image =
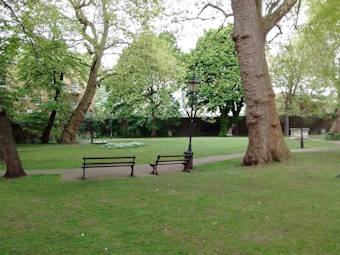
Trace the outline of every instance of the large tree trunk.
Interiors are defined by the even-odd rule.
[[[234,26],[233,37],[238,55],[241,78],[245,96],[247,120],[247,124],[249,136],[249,142],[246,154],[243,160],[243,165],[254,165],[269,162],[273,160],[280,161],[289,157],[290,153],[284,141],[279,119],[275,105],[275,95],[272,87],[265,56],[265,50],[264,45],[266,33],[263,24],[256,7],[256,1],[252,0],[233,0],[232,5],[234,16]]]
[[[70,118],[68,122],[65,126],[63,131],[61,135],[58,139],[58,143],[67,144],[72,144],[76,143],[76,139],[78,130],[83,119],[90,106],[96,91],[97,83],[97,78],[98,72],[101,62],[103,52],[103,48],[98,55],[95,55],[92,63],[90,72],[85,92],[82,98],[77,107]]]
[[[6,178],[16,178],[21,177],[26,175],[22,167],[19,155],[17,151],[16,146],[9,121],[6,112],[3,108],[0,112],[0,145],[1,153],[3,157],[6,164],[6,172],[4,176]],[[1,105],[1,99],[0,102]]]
[[[47,144],[49,142],[51,131],[52,130],[56,115],[57,110],[53,110],[50,115],[48,123],[45,129],[44,130],[43,135],[42,133],[41,143],[45,143]],[[59,98],[60,92],[59,88],[57,88],[55,94],[54,99],[55,103],[56,101],[57,103]],[[63,75],[61,72],[60,77],[60,81],[63,81]],[[56,82],[56,78],[54,75],[54,79],[53,81],[55,86]]]

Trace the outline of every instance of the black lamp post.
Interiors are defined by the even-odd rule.
[[[300,126],[301,130],[300,141],[300,148],[304,148],[304,144],[303,131],[303,125],[302,110],[302,95],[300,95]]]
[[[90,130],[91,144],[93,144],[93,111],[91,107],[90,112]]]
[[[189,171],[193,169],[193,161],[192,142],[192,136],[194,120],[194,115],[193,117],[194,111],[194,96],[198,89],[199,85],[199,80],[198,82],[195,78],[195,75],[193,75],[193,78],[187,82],[189,89],[189,94],[190,106],[191,108],[189,117],[190,121],[189,132],[189,142],[188,149],[185,153],[185,156],[188,161],[188,163],[185,170],[183,171]]]

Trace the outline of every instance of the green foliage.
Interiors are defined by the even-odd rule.
[[[340,140],[340,134],[338,133],[333,133],[329,132],[331,133],[327,133],[325,137],[326,140]]]
[[[96,135],[96,137],[100,137],[101,135],[101,125],[103,122],[100,118],[99,120],[96,114],[90,111],[86,113],[84,118],[80,126],[78,133],[80,134],[84,134],[87,132],[94,132]]]
[[[150,130],[159,128],[156,122],[157,119],[164,119],[178,117],[179,104],[172,94],[178,87],[178,82],[183,79],[184,73],[184,67],[174,53],[174,42],[167,37],[164,40],[165,34],[157,36],[152,32],[145,32],[133,41],[123,52],[115,68],[115,74],[111,79],[106,81],[106,87],[109,94],[106,106],[107,112],[113,113],[115,117],[127,121],[134,123],[134,128],[140,127],[145,124]]]
[[[237,121],[241,109],[243,105],[243,91],[241,85],[241,80],[238,65],[238,61],[234,43],[231,36],[232,26],[228,26],[217,30],[208,30],[203,37],[198,40],[196,47],[191,53],[189,57],[190,66],[189,78],[193,71],[198,76],[201,83],[199,90],[198,100],[202,106],[211,112],[219,111],[223,120],[221,124],[221,135],[226,135],[226,131],[231,125]],[[229,117],[229,113],[232,113],[232,117]]]
[[[273,85],[279,92],[276,97],[279,114],[302,116],[312,116],[323,117],[334,110],[334,93],[328,89],[328,83],[321,77],[312,71],[312,63],[315,55],[311,56],[306,42],[301,33],[300,37],[291,39],[284,44],[281,44],[279,54],[269,57],[269,64]]]

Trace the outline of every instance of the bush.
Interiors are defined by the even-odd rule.
[[[328,140],[340,140],[340,133],[327,133],[325,139]]]

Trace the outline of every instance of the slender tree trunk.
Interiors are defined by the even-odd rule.
[[[336,133],[340,133],[340,83],[338,87],[337,86],[338,100],[338,109],[337,107],[336,117],[333,123],[331,128],[331,132]]]
[[[228,130],[231,125],[227,125],[229,124],[229,120],[228,113],[229,111],[225,109],[220,109],[221,113],[220,118],[220,130],[218,135],[221,136],[227,136],[227,134]]]
[[[156,120],[154,117],[152,120],[152,128],[151,135],[149,135],[153,138],[157,137],[156,124]]]
[[[285,123],[284,126],[284,132],[285,136],[289,136],[289,132],[290,122],[289,123],[290,119],[288,114],[285,114],[284,117],[285,122],[283,123]]]
[[[289,157],[290,153],[284,141],[279,119],[275,105],[275,95],[272,87],[265,56],[265,50],[264,45],[266,33],[263,27],[262,21],[257,10],[255,1],[247,0],[233,0],[232,5],[234,16],[234,26],[233,37],[238,55],[241,78],[245,96],[247,120],[247,124],[249,136],[249,142],[246,154],[243,160],[243,165],[254,165],[269,162],[273,160],[277,161],[281,161]]]
[[[101,50],[100,54],[94,56],[91,66],[91,68],[87,84],[86,89],[77,107],[70,118],[68,122],[65,126],[63,131],[61,135],[58,139],[58,143],[67,144],[72,144],[76,143],[76,139],[78,130],[83,119],[90,106],[96,91],[97,83],[97,78],[99,67],[100,67],[103,50]]]
[[[50,115],[48,123],[42,135],[41,142],[46,144],[49,142],[51,131],[52,130],[56,115],[57,110],[53,110]],[[54,100],[57,104],[59,98],[60,92],[59,88],[57,88],[55,93]],[[60,81],[63,81],[63,75],[61,72],[60,77]],[[54,75],[54,86],[56,83],[56,78]]]
[[[9,121],[6,112],[3,108],[0,112],[0,145],[1,153],[3,157],[6,164],[6,172],[4,176],[6,178],[16,178],[21,177],[26,175],[22,167],[20,158],[16,148],[16,146]],[[0,103],[1,105],[1,98]]]

